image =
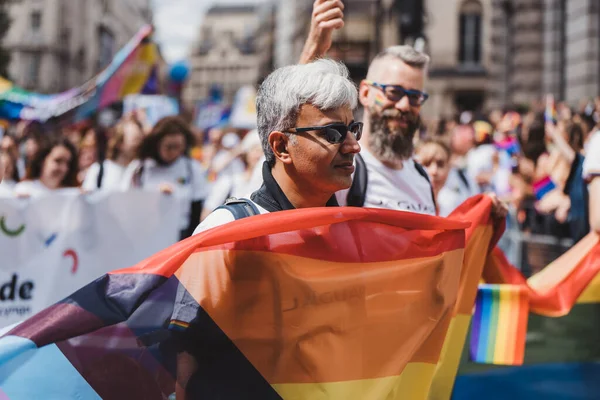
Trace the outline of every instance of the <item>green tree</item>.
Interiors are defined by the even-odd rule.
[[[8,12],[7,6],[10,0],[0,0],[0,76],[7,77],[8,75],[8,68],[10,61],[10,54],[8,50],[2,46],[4,38],[10,26],[11,22]]]

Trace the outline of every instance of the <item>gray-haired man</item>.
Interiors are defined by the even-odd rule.
[[[357,91],[349,76],[347,68],[343,64],[330,60],[321,59],[308,64],[283,67],[270,74],[260,87],[257,97],[258,130],[266,160],[263,169],[263,186],[251,195],[250,201],[245,201],[244,209],[253,208],[250,214],[265,213],[297,208],[338,206],[334,193],[350,187],[354,170],[354,155],[360,151],[359,141],[362,130],[362,123],[354,122],[352,110],[357,106]],[[238,219],[237,209],[230,205],[213,211],[198,227],[195,233]]]

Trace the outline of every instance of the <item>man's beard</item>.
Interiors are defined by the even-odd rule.
[[[407,112],[402,112],[395,109],[390,109],[381,111],[373,109],[369,109],[370,126],[369,145],[371,150],[378,159],[385,162],[392,162],[410,158],[413,154],[414,147],[413,142],[414,135],[421,124],[421,120],[420,115]],[[388,121],[401,118],[406,122],[407,126],[391,130]]]

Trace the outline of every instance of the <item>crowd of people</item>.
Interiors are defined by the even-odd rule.
[[[216,222],[208,216],[231,198],[254,198],[263,184],[275,179],[294,208],[329,204],[389,208],[446,217],[467,198],[483,192],[493,197],[495,217],[503,218],[512,209],[522,231],[578,240],[590,231],[590,204],[587,183],[598,169],[598,134],[593,134],[600,126],[600,99],[584,101],[578,109],[547,99],[524,109],[491,110],[487,113],[463,112],[451,119],[423,121],[420,112],[428,97],[424,90],[429,57],[409,46],[395,46],[382,51],[373,61],[357,90],[343,65],[322,59],[331,45],[331,33],[343,25],[343,3],[335,1],[315,3],[311,29],[300,64],[275,71],[260,87],[257,102],[257,130],[247,131],[220,126],[204,131],[196,130],[181,116],[166,117],[150,127],[141,111],[124,115],[112,127],[102,128],[93,124],[82,127],[50,128],[42,123],[21,121],[8,128],[0,142],[0,196],[36,197],[61,188],[87,193],[100,190],[156,190],[179,197],[183,203],[180,227],[182,238],[190,236],[201,221],[212,220],[200,226],[200,231]],[[323,148],[335,146],[339,154],[322,160],[310,152],[319,149],[297,146],[311,132],[317,132]],[[309,200],[306,193],[331,192],[336,194]],[[348,175],[348,185],[341,185],[335,176],[338,172]],[[363,109],[362,122],[354,121],[357,105]],[[342,107],[344,116],[333,113]]]
[[[371,128],[367,135],[383,135],[366,139],[368,150],[360,153],[370,173],[368,189],[374,191],[356,205],[344,198],[350,188],[342,188],[337,196],[340,204],[386,207],[447,216],[466,199],[478,193],[494,193],[515,211],[522,230],[578,240],[589,231],[588,198],[583,167],[593,134],[598,127],[600,100],[585,102],[579,110],[562,103],[557,104],[555,120],[549,120],[545,103],[534,104],[528,111],[496,110],[484,115],[465,112],[449,120],[430,121],[407,128],[416,132],[408,143],[389,143],[385,140],[394,137],[385,124],[376,115],[368,115]],[[76,188],[84,193],[100,190],[127,190],[137,188],[160,191],[167,194],[177,192],[186,203],[186,212],[181,221],[182,237],[189,236],[199,222],[230,198],[247,197],[262,184],[263,145],[257,131],[249,132],[218,127],[203,132],[193,129],[182,117],[166,117],[152,127],[147,127],[136,113],[124,116],[110,129],[90,127],[49,132],[42,124],[34,122],[14,124],[0,140],[0,196],[35,197],[54,190]],[[386,176],[386,167],[397,153],[385,154],[392,148],[401,148],[407,158],[414,157],[418,162],[400,171],[407,176]],[[402,193],[414,191],[426,197],[413,202],[386,192],[386,182],[390,182]],[[429,185],[417,169],[420,163],[431,183],[433,194],[429,199]],[[383,91],[387,97],[399,96],[387,87]]]

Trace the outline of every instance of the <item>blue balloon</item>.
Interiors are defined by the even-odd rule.
[[[176,83],[180,83],[184,82],[187,78],[189,74],[189,66],[184,62],[178,62],[173,65],[170,70],[169,75],[171,80]]]

